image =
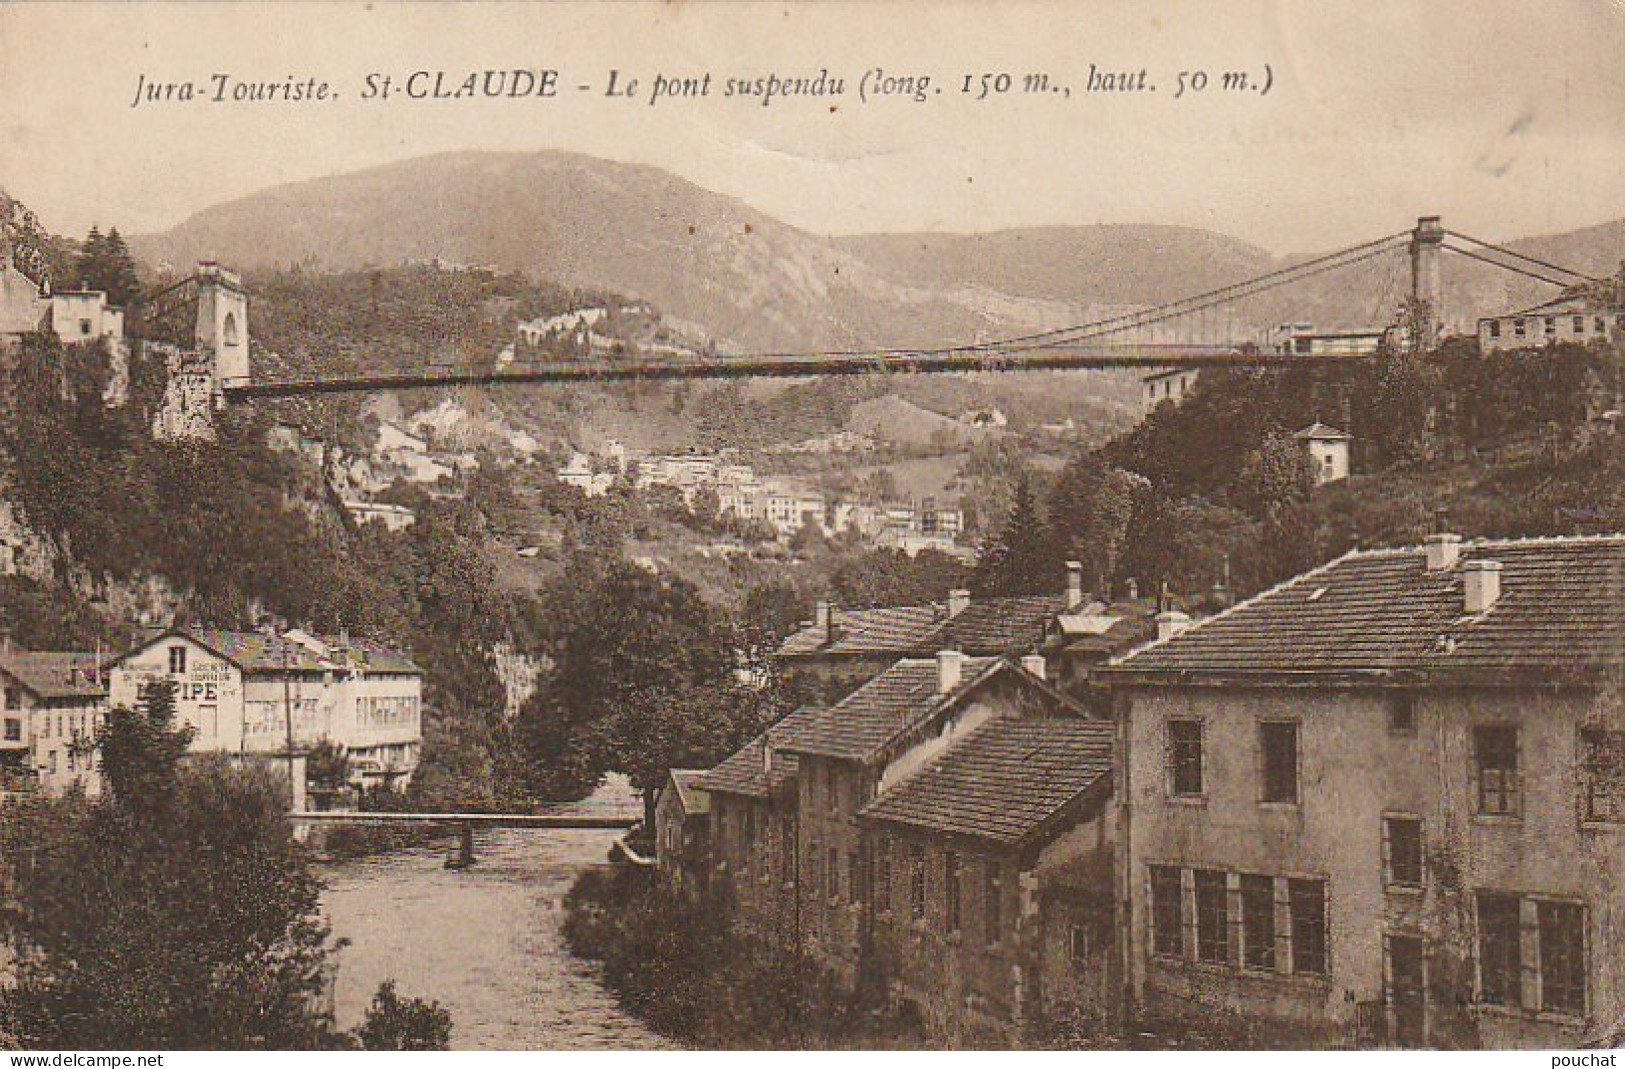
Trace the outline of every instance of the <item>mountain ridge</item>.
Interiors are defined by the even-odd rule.
[[[1232,235],[1191,227],[1142,224],[1031,227],[975,233],[905,233],[821,236],[781,222],[734,196],[709,191],[655,166],[604,160],[562,151],[519,153],[475,151],[443,153],[276,187],[205,209],[165,233],[131,239],[138,256],[178,263],[213,257],[244,267],[302,264],[336,270],[438,258],[520,271],[583,290],[610,291],[648,300],[674,320],[699,325],[723,350],[812,351],[846,348],[938,346],[1061,328],[1233,284],[1304,258],[1280,257]],[[1323,277],[1240,305],[1229,317],[1250,332],[1287,320],[1329,327],[1383,324],[1391,319],[1409,284],[1394,259]],[[1446,305],[1458,326],[1470,326],[1475,317],[1544,295],[1539,286],[1457,258],[1447,274]],[[1571,232],[1520,239],[1509,246],[1596,274],[1610,273],[1625,248],[1625,218]],[[1214,323],[1196,321],[1190,330],[1215,332]]]

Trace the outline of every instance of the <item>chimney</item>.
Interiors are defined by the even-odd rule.
[[[1155,617],[1158,640],[1164,640],[1177,635],[1186,629],[1191,623],[1190,617],[1185,613],[1175,610],[1169,610],[1157,613]]]
[[[1137,579],[1131,577],[1126,580],[1126,600],[1131,601],[1137,601],[1139,596]]]
[[[966,589],[955,589],[948,592],[948,614],[949,618],[955,617],[969,607],[971,600],[971,592]]]
[[[936,658],[938,673],[938,695],[947,695],[958,687],[962,678],[964,654],[956,650],[942,650],[937,653]]]
[[[1046,662],[1044,656],[1037,654],[1030,654],[1022,657],[1020,663],[1025,670],[1040,680],[1046,679]]]
[[[768,741],[764,739],[762,751],[762,765],[764,774],[770,774],[772,770],[773,754],[772,744]]]
[[[1065,606],[1069,610],[1077,609],[1083,602],[1083,567],[1080,561],[1070,560],[1066,562],[1067,581]]]
[[[836,631],[834,620],[834,602],[827,599],[821,599],[816,602],[815,615],[815,626],[823,632],[823,640],[826,645],[835,643]]]
[[[1431,572],[1450,568],[1455,565],[1459,557],[1461,539],[1459,535],[1447,533],[1428,535],[1424,542],[1427,570]]]
[[[1492,560],[1474,560],[1463,563],[1464,595],[1465,614],[1477,615],[1488,611],[1500,597],[1500,575],[1502,568],[1501,562]]]

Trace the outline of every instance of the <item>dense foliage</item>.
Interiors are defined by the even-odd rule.
[[[918,1046],[923,1038],[905,1022],[864,1007],[856,998],[842,995],[804,959],[794,959],[740,939],[730,931],[726,910],[689,903],[643,873],[623,868],[584,872],[566,897],[564,935],[572,953],[601,964],[604,981],[625,1006],[662,1032],[705,1049],[873,1049]]]

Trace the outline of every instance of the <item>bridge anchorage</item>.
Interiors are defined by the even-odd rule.
[[[149,319],[166,323],[185,318],[194,324],[191,346],[178,351],[171,378],[182,380],[177,404],[189,418],[175,421],[188,429],[224,404],[313,395],[446,386],[907,373],[1089,369],[1135,367],[1153,371],[1232,366],[1268,366],[1366,359],[1383,350],[1428,348],[1437,343],[1446,322],[1442,301],[1442,254],[1448,252],[1563,288],[1595,281],[1588,276],[1445,228],[1439,216],[1424,216],[1410,229],[1297,262],[1237,283],[1151,307],[1074,326],[987,341],[935,347],[743,353],[716,356],[662,355],[573,359],[550,353],[489,366],[426,364],[362,373],[254,376],[248,356],[247,296],[236,276],[212,264],[157,295]],[[1235,311],[1243,302],[1286,292],[1308,279],[1386,258],[1391,275],[1408,259],[1405,322],[1330,333],[1297,323],[1247,338]],[[1402,296],[1396,287],[1384,284],[1373,317],[1383,314],[1388,299]]]

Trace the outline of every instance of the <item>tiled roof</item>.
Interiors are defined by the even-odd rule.
[[[823,710],[812,707],[803,707],[785,717],[713,768],[694,779],[694,786],[709,792],[764,797],[776,792],[793,781],[799,766],[796,754],[785,752],[779,748],[786,737],[796,729],[797,725],[821,714]],[[770,741],[774,748],[770,769],[764,768],[764,746]]]
[[[1036,647],[1041,641],[1050,622],[1066,608],[1066,598],[1060,594],[1006,597],[977,600],[946,621],[914,648],[917,652],[932,653],[940,649],[957,649],[969,654],[982,655],[1020,654]]]
[[[671,769],[670,775],[678,793],[684,812],[691,816],[705,815],[709,813],[709,794],[697,785],[698,779],[706,773],[702,770],[687,770]]]
[[[335,638],[292,631],[280,637],[262,632],[199,628],[185,628],[151,640],[139,648],[144,649],[172,635],[184,635],[247,672],[280,672],[284,670],[303,672],[321,672],[354,666],[368,672],[418,674],[422,671],[407,655],[372,642],[350,638],[346,644]],[[336,653],[341,646],[350,650],[348,663]]]
[[[1625,536],[1463,543],[1455,565],[1430,573],[1421,547],[1351,553],[1115,662],[1107,674],[1152,682],[1178,675],[1343,674],[1354,676],[1418,674],[1422,678],[1573,676],[1625,664]],[[1470,616],[1465,613],[1463,562],[1490,559],[1502,563],[1499,597],[1486,613]]]
[[[980,682],[982,677],[1001,662],[995,658],[966,658],[962,663],[960,684],[949,696],[938,693],[938,666],[935,659],[905,659],[897,662],[822,714],[798,721],[782,746],[801,753],[861,761],[870,759],[904,733],[928,719],[937,709]]]
[[[67,699],[94,699],[107,695],[107,688],[101,677],[97,656],[91,653],[64,651],[12,651],[0,655],[0,669],[40,700]]]
[[[1110,722],[1078,719],[999,719],[993,720],[911,778],[874,801],[861,812],[864,818],[913,826],[937,832],[970,836],[1007,845],[1018,845],[1045,829],[1046,824],[1082,793],[1111,778],[1114,728]]]
[[[1063,653],[1074,655],[1092,655],[1099,657],[1122,652],[1151,638],[1156,630],[1154,605],[1140,601],[1114,603],[1109,606],[1094,602],[1079,613],[1057,615],[1054,631],[1055,643]]]
[[[1301,440],[1350,440],[1352,436],[1343,431],[1317,421],[1308,426],[1294,433],[1292,437]]]
[[[902,653],[913,648],[935,629],[945,616],[945,609],[938,605],[851,610],[835,609],[831,615],[836,637],[834,643],[827,642],[826,629],[814,622],[784,640],[777,653],[784,657],[873,653]]]
[[[863,654],[921,654],[951,648],[975,655],[1019,654],[1038,645],[1050,621],[1067,606],[1063,595],[1032,595],[974,600],[951,618],[943,604],[858,610],[833,610],[836,640],[826,644],[826,629],[816,624],[808,625],[786,639],[777,652],[780,657],[837,656]]]

